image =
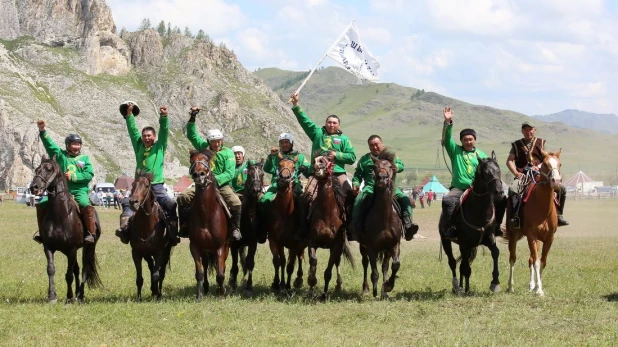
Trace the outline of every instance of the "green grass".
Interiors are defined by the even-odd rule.
[[[46,304],[47,278],[42,247],[29,239],[36,225],[34,210],[9,201],[0,206],[2,249],[0,256],[0,335],[3,345],[176,345],[181,344],[204,345],[386,345],[615,345],[618,341],[616,322],[618,318],[618,253],[614,250],[618,240],[614,216],[618,201],[569,201],[566,215],[573,225],[559,230],[544,276],[545,297],[540,298],[528,293],[527,247],[524,241],[519,242],[515,294],[490,294],[491,264],[489,252],[481,252],[473,265],[470,296],[455,296],[450,293],[450,273],[446,262],[438,262],[437,220],[439,211],[438,206],[415,210],[415,218],[427,238],[403,243],[402,248],[402,265],[392,298],[388,301],[360,298],[362,268],[355,243],[356,271],[343,263],[344,291],[340,294],[332,294],[328,303],[305,299],[306,285],[290,297],[271,294],[269,288],[273,273],[269,248],[259,245],[255,277],[256,293],[252,299],[230,292],[225,300],[219,300],[213,295],[211,274],[211,295],[199,304],[194,301],[194,270],[186,239],[174,250],[171,270],[164,284],[164,299],[160,302],[153,301],[147,294],[143,302],[135,302],[134,268],[130,255],[130,247],[121,244],[113,235],[118,219],[119,211],[98,209],[103,225],[103,234],[97,251],[105,288],[86,291],[85,304]],[[56,258],[56,281],[59,298],[63,298],[65,289],[64,275],[66,260],[59,254]],[[506,289],[508,267],[506,246],[501,244],[500,264],[502,288]],[[318,253],[318,285],[321,289],[326,252]]]

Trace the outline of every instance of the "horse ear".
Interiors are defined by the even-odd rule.
[[[554,156],[557,158],[559,158],[561,153],[562,148],[560,148],[555,154],[554,152]]]
[[[57,158],[57,156],[55,153],[51,159],[55,162]]]
[[[189,152],[190,156],[192,156],[196,154],[197,152],[198,154],[198,151],[193,149],[190,149]]]
[[[48,160],[49,158],[47,154],[43,154],[41,158],[41,160]]]
[[[373,162],[376,163],[378,160],[376,157],[371,154],[370,153],[370,157]]]
[[[278,154],[278,158],[281,160],[284,159],[284,158],[281,152],[279,150]]]
[[[541,149],[541,153],[543,156],[544,157],[548,156],[548,152],[547,152],[543,149]]]
[[[296,155],[293,160],[294,163],[297,163],[298,159],[298,155]]]
[[[494,150],[492,150],[491,154],[491,158],[492,160],[496,160],[496,155]]]
[[[263,159],[262,157],[259,162],[259,165],[262,166],[264,165],[265,161],[264,157]]]

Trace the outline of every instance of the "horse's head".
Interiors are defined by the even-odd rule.
[[[279,162],[277,170],[277,182],[278,186],[289,187],[293,182],[297,174],[295,168],[299,156],[296,156],[292,159],[286,158],[279,152]]]
[[[324,179],[332,175],[335,162],[335,156],[333,151],[330,151],[325,154],[315,157],[313,167],[314,171],[314,175],[316,179]]]
[[[477,194],[481,193],[485,194],[488,193],[493,195],[495,199],[500,199],[503,197],[504,193],[501,177],[501,171],[494,152],[493,150],[489,158],[482,159],[476,155],[479,162],[475,176],[475,179],[473,184],[474,190]]]
[[[56,154],[51,159],[46,156],[42,156],[41,163],[35,170],[35,174],[33,179],[30,184],[30,192],[35,195],[39,195],[49,188],[58,177],[63,177],[62,173],[59,166],[56,162]]]
[[[139,207],[144,205],[145,202],[152,193],[151,187],[151,183],[153,178],[153,173],[148,172],[140,170],[137,170],[136,177],[132,184],[131,194],[129,199],[130,207],[133,211],[137,211]]]
[[[559,191],[561,182],[562,181],[560,172],[561,164],[560,158],[561,150],[560,148],[557,152],[547,152],[543,150],[542,151],[544,158],[540,168],[540,173],[551,186],[554,190]]]
[[[247,166],[247,178],[245,184],[245,192],[247,193],[251,192],[254,196],[260,194],[263,188],[263,181],[264,173],[263,169],[264,161],[263,159],[258,162],[249,162]]]
[[[385,148],[380,153],[377,158],[370,154],[372,160],[374,164],[374,175],[376,187],[381,188],[391,188],[395,179],[397,167],[394,161],[396,156],[394,152],[387,148]]]
[[[215,153],[208,149],[205,149],[201,151],[190,150],[190,173],[192,178],[197,186],[204,188],[213,182],[213,175],[211,171],[210,161],[214,159]]]

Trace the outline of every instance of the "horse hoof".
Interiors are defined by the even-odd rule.
[[[364,289],[361,293],[361,296],[366,297],[369,295],[369,291],[368,289]]]
[[[500,284],[491,284],[490,287],[490,291],[494,293],[500,292],[501,291],[501,287]]]
[[[342,285],[337,285],[335,288],[335,292],[337,293],[341,293],[342,291]]]
[[[57,303],[57,299],[49,299],[48,302],[50,304],[55,304]]]
[[[389,299],[389,293],[387,292],[382,292],[381,295],[381,299],[385,300]]]
[[[307,292],[307,296],[306,294],[307,298],[309,298],[310,299],[314,297],[314,293],[313,289],[311,289]]]
[[[328,297],[326,293],[322,293],[319,298],[320,301],[322,302],[326,302],[328,298]]]
[[[77,303],[77,298],[73,297],[74,298],[67,298],[66,300],[66,304],[72,304]]]
[[[536,293],[534,294],[536,294],[541,297],[545,296],[544,295],[544,294],[543,290],[538,290],[534,292]]]
[[[512,287],[508,287],[506,291],[508,293],[514,293],[514,289]]]
[[[253,297],[253,290],[246,289],[244,292],[244,296],[249,298]]]
[[[293,285],[295,289],[298,289],[302,287],[303,283],[303,282],[302,278],[298,277],[297,277],[294,282]]]
[[[237,281],[230,280],[229,282],[228,280],[228,284],[232,291],[235,291],[237,288]]]

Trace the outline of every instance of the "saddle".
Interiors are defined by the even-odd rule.
[[[231,219],[232,216],[230,211],[226,203],[220,193],[218,189],[216,191],[216,196],[217,198],[220,202],[226,215],[228,219]]]
[[[365,203],[365,206],[361,205],[361,212],[358,217],[361,220],[355,221],[354,225],[362,227],[360,231],[363,231],[364,221],[368,213],[374,205],[375,200],[372,196],[366,199],[371,200]],[[402,229],[403,227],[403,223],[402,210],[397,200],[393,196],[392,200],[392,207],[395,212],[399,216]]]

